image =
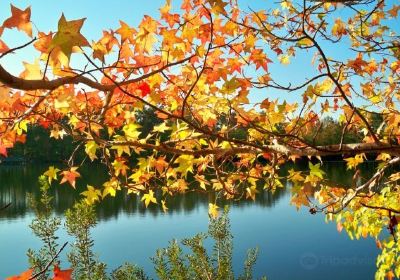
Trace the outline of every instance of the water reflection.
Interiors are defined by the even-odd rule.
[[[27,205],[27,194],[31,193],[38,197],[39,195],[39,189],[37,181],[39,175],[46,170],[46,166],[1,166],[0,171],[0,205],[5,205],[11,202],[12,204],[4,213],[0,213],[0,219],[5,219],[9,220],[24,217],[31,212]],[[101,166],[86,166],[80,169],[83,179],[79,179],[77,190],[73,190],[68,184],[58,185],[53,183],[50,193],[54,198],[54,206],[55,212],[59,215],[63,214],[79,197],[79,194],[87,184],[96,186],[101,184],[105,181],[107,176],[104,170]],[[119,191],[115,198],[106,198],[97,208],[99,220],[106,220],[118,217],[120,213],[157,216],[161,214],[161,207],[151,204],[147,210],[139,197],[131,194],[129,195],[124,191]],[[191,192],[184,195],[179,195],[168,199],[169,214],[180,213],[188,213],[205,206],[213,199],[212,195],[200,195],[195,192]],[[256,201],[229,202],[239,208],[247,207],[251,205],[255,205],[267,208],[272,206],[283,197],[286,190],[282,189],[278,189],[274,193],[268,192],[264,192],[257,196]]]
[[[260,256],[255,268],[255,278],[266,274],[269,279],[285,280],[298,279],[372,279],[376,269],[374,263],[378,252],[374,239],[351,241],[345,233],[338,234],[334,223],[325,224],[323,215],[310,215],[306,208],[296,211],[294,206],[289,206],[290,188],[277,190],[273,195],[270,191],[257,194],[255,203],[250,200],[229,203],[234,204],[231,211],[232,232],[235,238],[234,267],[243,267],[243,260],[248,248],[259,246]],[[119,192],[116,198],[107,198],[98,206],[99,224],[93,231],[95,250],[110,268],[114,268],[127,261],[139,264],[154,277],[153,265],[149,259],[158,248],[166,247],[171,239],[189,237],[207,229],[207,208],[210,197],[193,193],[172,198],[168,202],[169,212],[165,215],[157,204],[145,209],[143,203],[135,196]],[[31,192],[38,196],[38,176],[44,172],[48,166],[0,166],[0,207],[12,201],[12,206],[5,211],[0,212],[0,279],[19,273],[29,267],[25,255],[28,248],[40,248],[40,242],[32,236],[28,226],[33,216],[27,206],[26,193]],[[66,184],[52,186],[51,190],[54,200],[56,212],[60,215],[79,198],[79,193],[87,184],[99,185],[107,178],[103,167],[90,165],[81,168],[82,178],[78,180],[78,190],[74,191]],[[348,171],[343,163],[325,163],[322,167],[329,178],[339,184],[351,184],[353,173]],[[288,165],[280,169],[283,174],[290,168],[307,170],[307,162]],[[372,172],[373,163],[364,165],[361,173],[366,177]],[[311,268],[303,263],[309,255],[318,262]],[[60,240],[65,241],[69,240],[65,231],[60,231]],[[364,260],[367,258],[372,261],[351,263],[346,260]]]

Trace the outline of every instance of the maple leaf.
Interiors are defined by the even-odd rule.
[[[121,27],[115,31],[115,32],[121,36],[121,41],[124,42],[125,40],[129,40],[132,44],[134,35],[138,32],[133,28],[129,27],[129,25],[122,21],[123,20],[118,21],[120,22]]]
[[[256,69],[257,71],[261,66],[267,73],[268,71],[268,63],[270,63],[272,62],[261,49],[253,49],[253,51],[252,51],[249,59],[255,63]]]
[[[400,5],[393,5],[393,6],[389,11],[388,9],[388,14],[395,18],[398,16],[398,12],[400,9]]]
[[[87,190],[81,193],[81,195],[85,196],[85,202],[90,205],[96,203],[94,202],[98,201],[101,196],[101,191],[93,187],[94,186],[87,185]]]
[[[107,181],[107,182],[103,184],[104,188],[102,196],[103,198],[109,195],[113,197],[115,197],[116,193],[116,190],[119,190],[120,188],[118,180],[115,178],[111,179],[113,180]]]
[[[147,96],[150,92],[151,91],[150,87],[147,82],[143,82],[138,85],[138,88],[141,92],[141,97],[143,97]]]
[[[85,20],[85,18],[76,20],[67,21],[63,13],[59,20],[58,25],[58,30],[52,39],[52,40],[48,49],[52,50],[55,48],[59,48],[64,53],[68,60],[69,60],[74,47],[78,47],[89,46],[89,44],[85,37],[79,33],[82,27]]]
[[[7,147],[5,146],[0,142],[0,155],[5,156],[3,157],[7,157],[8,156],[7,151]]]
[[[347,169],[352,169],[356,167],[361,163],[364,161],[364,156],[363,154],[359,154],[354,157],[346,158],[345,160],[347,163]]]
[[[302,192],[295,195],[291,198],[291,204],[296,206],[296,209],[299,210],[302,205],[307,206],[311,205],[310,204],[309,199],[308,201],[307,195]]]
[[[255,201],[255,197],[258,192],[257,188],[256,190],[256,185],[254,185],[251,187],[246,188],[246,198],[250,198],[254,201]]]
[[[72,187],[75,188],[76,182],[76,178],[80,177],[80,176],[79,172],[75,171],[79,168],[77,167],[71,167],[70,170],[66,170],[62,172],[63,176],[63,177],[60,183],[61,184],[66,183],[64,182],[69,182]]]
[[[125,160],[121,159],[115,159],[112,163],[113,169],[114,167],[115,176],[119,176],[120,174],[125,175],[126,175],[126,170],[127,172],[128,167],[125,163]]]
[[[57,265],[55,265],[53,270],[54,276],[53,275],[53,280],[72,280],[72,269],[60,270],[59,266]]]
[[[347,33],[346,27],[344,22],[339,18],[337,18],[332,28],[332,35],[339,37],[339,38],[343,36],[341,35],[346,35]]]
[[[53,179],[56,180],[57,180],[57,174],[60,170],[60,169],[53,167],[55,166],[50,166],[48,170],[45,173],[44,171],[44,175],[48,177],[49,184],[51,184]]]
[[[5,279],[7,280],[27,280],[31,278],[32,277],[33,269],[29,269],[29,270],[22,272],[20,275],[16,276],[12,276]]]
[[[132,123],[128,124],[123,127],[123,130],[127,139],[130,140],[136,140],[140,137],[138,136],[142,133],[138,130],[141,126],[140,125]]]
[[[309,163],[310,175],[313,176],[317,177],[321,179],[323,179],[323,175],[326,173],[320,169],[320,163],[313,165],[310,161]]]
[[[146,202],[145,203],[146,209],[150,203],[151,202],[157,204],[156,198],[154,196],[154,192],[151,190],[150,189],[148,194],[144,194],[141,200],[142,201]]]
[[[136,37],[137,42],[135,45],[135,49],[136,51],[140,51],[144,50],[145,52],[150,53],[152,49],[154,43],[157,42],[157,38],[156,34],[155,34],[157,30],[158,22],[153,19],[149,16],[146,15],[142,21],[140,25],[140,29]]]
[[[36,61],[32,64],[26,63],[28,62],[23,62],[24,67],[25,69],[20,75],[20,77],[29,80],[38,80],[42,79],[43,75],[40,69],[39,60],[34,60]]]
[[[50,34],[47,34],[43,32],[39,32],[38,35],[38,40],[34,43],[34,47],[39,51],[43,53],[46,53],[48,50],[48,46],[50,45],[52,38],[53,33],[51,32],[48,33]]]
[[[210,217],[215,219],[216,218],[218,217],[219,213],[218,208],[219,208],[216,204],[210,203],[209,202],[209,206],[208,213]]]
[[[50,137],[57,139],[63,139],[64,136],[67,135],[66,131],[63,129],[59,129],[57,126],[56,128],[51,130],[50,133]]]
[[[91,160],[92,161],[96,159],[97,159],[96,152],[99,147],[95,141],[88,141],[85,145],[85,151],[87,155],[88,155]]]
[[[0,53],[3,53],[8,51],[9,49],[7,45],[1,40],[0,41]]]
[[[11,4],[11,10],[12,16],[4,21],[3,23],[3,27],[6,28],[16,28],[25,32],[28,36],[32,37],[32,25],[30,20],[31,14],[31,9],[32,8],[28,7],[24,10],[22,10],[16,7]]]
[[[168,164],[166,160],[165,161],[165,157],[159,157],[158,159],[154,161],[154,166],[156,169],[160,174],[164,171],[167,166],[168,168]]]
[[[168,130],[170,130],[173,128],[166,126],[168,125],[164,122],[159,125],[155,126],[154,127],[152,131],[155,132],[163,133]]]
[[[162,209],[165,214],[168,210],[168,207],[166,205],[166,201],[165,200],[161,200],[162,204]]]
[[[278,58],[280,62],[284,65],[286,65],[290,64],[290,59],[289,55],[285,55],[287,54],[283,55],[280,55]]]

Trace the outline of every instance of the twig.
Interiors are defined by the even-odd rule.
[[[11,206],[12,203],[11,202],[9,203],[4,206],[0,208],[0,211],[4,210],[10,206]]]
[[[61,248],[59,250],[53,257],[43,270],[35,274],[27,280],[32,280],[37,278],[39,276],[45,273],[52,264],[57,257],[58,257],[61,252],[66,246],[68,243],[69,242],[65,242]]]

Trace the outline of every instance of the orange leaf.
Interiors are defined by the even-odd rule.
[[[120,20],[120,23],[121,27],[115,31],[115,32],[121,36],[121,41],[123,42],[126,40],[133,41],[133,36],[137,33],[135,29],[130,27],[129,26],[129,25],[124,22]]]
[[[337,230],[338,232],[342,232],[343,228],[343,224],[340,222],[338,222],[337,225]]]
[[[77,169],[77,167],[73,167],[69,170],[62,171],[63,177],[60,183],[64,183],[68,181],[71,185],[74,189],[75,188],[76,180],[77,177],[80,177],[80,174],[76,171]]]
[[[3,146],[0,142],[0,155],[4,155],[2,156],[7,157],[7,150],[5,146]]]
[[[45,53],[48,51],[48,47],[50,44],[52,39],[52,35],[54,35],[50,32],[47,34],[43,32],[39,32],[38,35],[38,40],[34,43],[34,47],[39,51],[43,53]]]
[[[72,279],[71,275],[72,273],[72,269],[60,270],[61,269],[57,266],[59,265],[55,265],[53,270],[54,274],[53,280],[70,280]]]
[[[8,28],[16,28],[25,32],[28,36],[32,37],[32,25],[30,19],[31,15],[31,11],[30,7],[26,8],[25,10],[21,10],[17,8],[11,4],[11,10],[12,16],[4,21],[3,26],[3,27]]]
[[[0,53],[3,53],[9,50],[8,46],[1,40],[0,41]]]
[[[27,280],[31,278],[32,276],[33,271],[34,270],[30,269],[28,270],[27,270],[23,272],[20,275],[16,276],[12,276],[5,279],[7,280]]]

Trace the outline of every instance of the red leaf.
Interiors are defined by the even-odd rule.
[[[31,278],[32,276],[33,271],[34,270],[30,269],[28,270],[27,270],[23,272],[20,275],[16,276],[12,276],[5,279],[7,280],[27,280]]]
[[[150,92],[150,87],[146,82],[142,82],[144,83],[139,84],[138,89],[141,90],[142,93],[141,94],[142,98],[143,97],[147,96]]]
[[[53,270],[54,274],[53,280],[71,280],[72,278],[71,273],[72,275],[72,269],[60,270],[61,269],[57,266],[59,265],[55,265]]]
[[[51,121],[47,119],[41,119],[43,120],[39,120],[39,124],[44,128],[46,129],[50,127],[49,126],[51,123]]]
[[[8,155],[7,154],[7,150],[5,146],[3,146],[0,142],[0,155],[4,155],[2,156],[7,157]]]

